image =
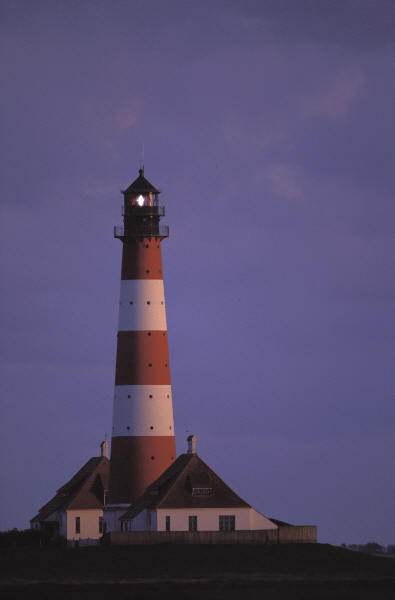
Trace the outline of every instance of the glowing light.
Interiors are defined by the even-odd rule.
[[[137,204],[138,202],[139,206],[143,206],[144,202],[144,198],[141,194],[137,199]]]

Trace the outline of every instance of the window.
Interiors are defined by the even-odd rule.
[[[61,529],[63,522],[63,516],[61,512],[59,515],[59,526]]]
[[[103,517],[99,517],[99,534],[102,534],[103,532]]]
[[[103,504],[106,505],[108,504],[108,490],[104,490],[104,493]]]
[[[165,518],[166,524],[166,531],[170,531],[170,516],[166,516]]]
[[[189,516],[189,531],[197,531],[197,516]]]
[[[80,517],[76,517],[75,522],[75,531],[78,535],[80,532]]]
[[[210,495],[211,493],[211,488],[193,488],[193,492],[192,490],[193,495]]]
[[[223,516],[219,516],[219,530],[222,531],[234,531],[235,529],[235,516],[233,515],[227,515]]]

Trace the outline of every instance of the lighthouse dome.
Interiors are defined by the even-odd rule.
[[[160,193],[160,190],[156,189],[151,183],[150,184],[144,176],[144,169],[140,168],[139,171],[139,176],[127,189],[122,192],[125,195],[130,195],[134,196],[139,195],[146,196],[150,194],[154,194],[155,195]]]

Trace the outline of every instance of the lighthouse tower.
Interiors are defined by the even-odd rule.
[[[119,511],[122,506],[128,506],[144,492],[145,488],[162,474],[176,458],[165,304],[161,252],[161,241],[168,236],[168,228],[159,224],[166,211],[159,203],[158,196],[160,192],[145,179],[143,169],[140,169],[138,178],[123,192],[124,198],[123,215],[124,227],[116,227],[114,234],[123,243],[119,314],[110,467],[110,479],[107,509]]]

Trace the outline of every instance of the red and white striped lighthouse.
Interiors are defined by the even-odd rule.
[[[116,227],[114,235],[123,242],[120,298],[111,450],[109,495],[108,500],[110,505],[130,504],[140,496],[148,485],[162,474],[176,458],[168,344],[161,252],[161,241],[168,236],[168,228],[158,224],[165,213],[164,207],[159,205],[158,196],[160,192],[145,179],[143,169],[140,169],[138,178],[123,192],[124,198],[123,214],[125,227]]]

